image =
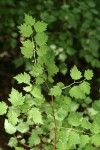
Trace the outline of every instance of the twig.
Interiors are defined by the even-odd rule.
[[[23,143],[19,140],[18,139],[15,135],[14,133],[14,136],[18,141],[20,144],[27,148],[31,148],[30,149],[32,148],[30,146],[25,144],[26,143]]]
[[[34,53],[34,63],[36,63],[36,51],[34,47],[34,43],[33,38],[32,36],[32,41]]]
[[[59,127],[70,131],[73,131],[83,133],[87,135],[93,135],[93,134],[85,132],[86,131],[77,130],[73,128],[66,128],[62,126],[63,127]]]
[[[45,83],[47,87],[48,91],[50,89],[46,81],[45,82]]]
[[[26,143],[22,143],[21,141],[18,141],[19,143],[25,147],[32,149],[31,148],[30,146],[25,144]]]
[[[56,121],[54,111],[54,100],[52,95],[52,110],[54,122],[54,150],[56,150],[56,129],[57,129],[56,125]]]
[[[75,82],[75,81],[69,85],[62,88],[62,89],[66,89],[66,88],[70,87],[75,84],[82,83],[84,81],[85,81],[85,79],[81,81],[79,81]]]
[[[52,105],[51,103],[52,107],[52,112],[54,123],[54,150],[56,150],[56,129],[57,131],[56,122],[54,110],[54,100],[52,95],[51,99],[52,97]],[[48,89],[49,90],[50,89],[47,83],[48,82],[45,82]]]

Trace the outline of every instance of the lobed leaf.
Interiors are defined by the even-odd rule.
[[[26,150],[24,148],[20,147],[15,147],[15,150]]]
[[[74,86],[70,89],[69,93],[72,98],[75,97],[73,98],[80,99],[84,99],[85,97],[85,93],[84,95],[83,90],[82,92],[79,86]]]
[[[28,142],[31,147],[39,144],[40,142],[40,138],[37,133],[33,130],[32,134],[31,135],[28,140]]]
[[[8,106],[7,106],[5,102],[1,101],[3,102],[0,102],[0,115],[2,115],[6,114]]]
[[[31,26],[29,25],[24,24],[20,26],[18,26],[18,27],[20,31],[19,31],[23,37],[30,37],[33,32]]]
[[[34,27],[36,32],[40,32],[38,33],[45,31],[47,28],[47,23],[46,23],[42,21],[39,21],[35,23]]]
[[[4,125],[5,129],[8,134],[14,134],[16,131],[16,127],[14,127],[11,123],[10,124],[6,118],[5,121]]]
[[[18,124],[20,125],[17,126],[17,131],[19,131],[21,133],[27,133],[25,132],[29,131],[29,126],[26,122],[22,122]]]
[[[18,114],[12,109],[8,111],[7,115],[9,123],[10,123],[14,126],[17,124],[18,120]]]
[[[22,93],[19,93],[16,89],[12,88],[11,93],[10,95],[9,93],[9,99],[8,99],[11,103],[12,105],[17,106],[23,105],[24,101],[25,101],[25,97],[22,96]]]
[[[81,135],[80,138],[80,147],[86,147],[84,146],[90,142],[90,137],[87,135]]]
[[[79,86],[81,90],[84,94],[90,94],[90,84],[88,82],[84,81],[83,82],[79,84]]]
[[[93,71],[88,69],[89,70],[85,70],[84,75],[84,76],[87,80],[91,80],[93,77]]]
[[[25,22],[28,26],[29,25],[33,26],[35,24],[35,20],[32,16],[25,14]]]
[[[59,86],[52,86],[54,87],[50,89],[49,95],[57,96],[61,95],[62,90],[61,89]]]
[[[48,36],[44,33],[37,33],[35,37],[35,38],[37,45],[41,46],[45,45],[48,39]]]
[[[70,71],[70,75],[73,80],[78,80],[82,78],[82,74],[81,73],[75,65]]]
[[[8,146],[12,147],[16,147],[18,143],[17,139],[13,137],[11,137],[8,143]]]
[[[79,126],[81,123],[81,121],[80,121],[82,117],[82,114],[77,112],[71,112],[68,117],[68,123],[73,126]]]
[[[18,82],[19,83],[23,83],[30,84],[30,79],[31,79],[29,74],[28,74],[24,72],[22,75],[22,73],[14,77],[14,80],[15,78]]]
[[[42,116],[40,110],[37,108],[32,108],[29,112],[29,118],[33,120],[35,124],[43,124]]]

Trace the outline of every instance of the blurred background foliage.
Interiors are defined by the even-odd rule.
[[[70,83],[69,74],[68,76],[68,71],[74,64],[78,66],[82,71],[89,68],[94,70],[94,78],[92,82],[92,99],[98,99],[100,95],[98,91],[100,84],[100,1],[98,0],[59,0],[0,0],[0,78],[1,82],[0,89],[0,99],[4,99],[4,95],[7,97],[12,85],[14,85],[12,78],[15,75],[25,69],[26,71],[31,69],[31,63],[27,59],[23,59],[20,53],[20,41],[22,37],[19,35],[17,26],[23,22],[24,13],[30,14],[35,18],[44,21],[48,23],[48,28],[47,33],[49,36],[48,44],[51,49],[54,50],[56,57],[56,62],[60,69],[60,73],[55,80],[59,81],[63,80],[65,84]]]
[[[48,43],[51,48],[55,51],[57,58],[59,62],[60,69],[63,74],[66,74],[67,70],[67,66],[70,64],[76,64],[81,66],[84,67],[84,64],[88,66],[90,66],[94,68],[99,68],[100,66],[100,48],[99,44],[100,40],[100,11],[99,7],[100,2],[97,0],[83,0],[85,1],[77,0],[60,0],[62,1],[54,0],[25,0],[27,1],[21,0],[0,0],[0,21],[1,19],[0,28],[0,38],[1,52],[7,51],[6,52],[10,54],[10,53],[16,56],[16,52],[19,59],[15,61],[16,66],[22,65],[23,61],[18,55],[19,49],[19,42],[18,38],[19,38],[17,26],[22,22],[24,14],[25,13],[32,15],[37,19],[40,19],[48,23],[48,27],[49,41]],[[29,66],[29,61],[28,64]],[[27,68],[28,69],[31,67]]]

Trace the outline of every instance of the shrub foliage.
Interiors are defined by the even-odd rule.
[[[0,115],[6,114],[6,118],[4,124],[5,131],[13,136],[9,140],[8,146],[16,148],[14,150],[23,150],[27,148],[37,150],[37,149],[50,150],[70,150],[74,149],[81,150],[97,150],[100,146],[100,99],[93,102],[90,96],[91,89],[90,82],[93,76],[93,70],[88,69],[83,72],[81,72],[75,64],[70,70],[70,77],[73,82],[69,85],[65,85],[61,82],[55,82],[56,75],[59,71],[59,69],[55,63],[55,55],[54,51],[49,48],[47,44],[48,37],[45,33],[47,26],[46,22],[40,21],[36,21],[32,16],[25,14],[24,23],[19,26],[18,27],[20,33],[23,38],[21,49],[21,52],[24,58],[31,60],[32,64],[32,68],[29,72],[25,72],[21,73],[14,77],[15,80],[17,80],[18,84],[22,84],[23,90],[21,92],[14,88],[12,88],[11,92],[8,99],[11,105],[9,107],[4,101],[0,102]]]

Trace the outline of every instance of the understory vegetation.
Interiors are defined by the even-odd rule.
[[[100,2],[97,0],[83,0],[85,1],[77,0],[64,0],[60,1],[54,0],[22,0],[18,1],[14,0],[0,0],[0,7],[0,68],[0,114],[1,122],[0,126],[1,130],[0,139],[0,150],[100,150],[100,43]]]

